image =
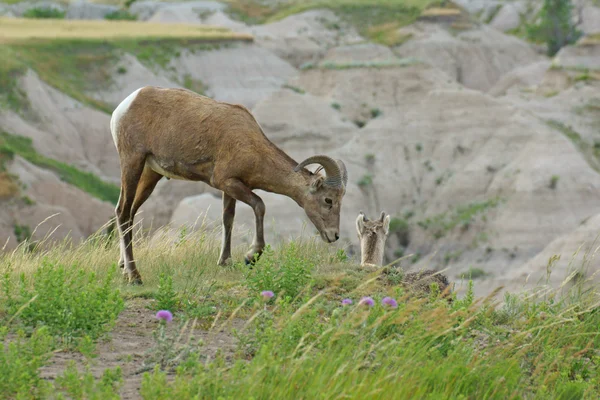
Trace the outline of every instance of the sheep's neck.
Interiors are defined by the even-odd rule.
[[[283,160],[279,159],[278,162],[264,162],[258,172],[258,178],[253,188],[286,196],[292,199],[302,208],[304,204],[304,198],[309,188],[311,180],[310,172],[304,169],[295,173],[294,169],[298,163],[286,156]]]
[[[375,235],[368,235],[368,234],[362,238],[361,243],[361,264],[370,264],[374,265],[381,266],[383,262],[384,250],[383,240]]]

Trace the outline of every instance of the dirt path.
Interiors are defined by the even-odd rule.
[[[143,373],[139,371],[143,366],[147,351],[156,345],[152,332],[158,328],[158,321],[155,317],[155,312],[147,308],[149,301],[137,299],[129,302],[117,320],[114,328],[110,333],[107,339],[99,342],[97,349],[98,356],[92,360],[90,369],[96,379],[101,377],[105,369],[120,366],[123,374],[124,384],[120,393],[122,399],[142,399],[139,394]],[[231,329],[242,326],[243,320],[234,320],[231,325],[223,330],[217,330],[210,333],[204,329],[194,329],[194,336],[203,340],[204,344],[201,348],[201,356],[213,358],[219,349],[227,361],[231,360],[236,347],[236,340],[231,333]],[[41,369],[41,376],[45,379],[53,380],[66,369],[70,361],[75,361],[79,371],[84,371],[85,357],[79,353],[62,351],[55,353],[49,363]],[[176,331],[178,327],[174,320],[169,327],[170,332]]]

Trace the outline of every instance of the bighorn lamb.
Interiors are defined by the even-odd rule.
[[[382,212],[379,219],[375,220],[369,220],[361,210],[356,220],[356,226],[361,249],[361,266],[382,266],[384,257],[385,243],[389,234],[390,216]],[[411,286],[423,292],[429,292],[430,288],[430,283],[436,282],[442,293],[450,286],[447,277],[442,274],[432,270],[425,270],[423,271],[406,273],[402,279],[403,284]]]
[[[325,242],[331,243],[338,240],[341,203],[345,193],[348,176],[344,162],[323,155],[311,156],[299,164],[269,140],[249,110],[243,106],[217,101],[184,89],[147,86],[134,91],[117,106],[112,115],[110,126],[121,164],[121,191],[116,211],[121,253],[119,264],[131,284],[141,284],[142,280],[135,264],[132,248],[132,229],[134,216],[142,204],[147,200],[161,177],[203,182],[223,192],[222,243],[218,265],[227,265],[231,260],[231,238],[236,202],[240,201],[249,205],[255,213],[255,234],[252,246],[244,258],[247,264],[259,259],[265,245],[263,223],[265,204],[252,190],[259,189],[291,197],[302,208]],[[325,172],[324,177],[303,167],[318,163]]]

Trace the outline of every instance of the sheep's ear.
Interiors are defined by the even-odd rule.
[[[325,179],[323,176],[317,175],[315,179],[312,182],[310,186],[310,192],[312,193],[316,193],[323,185]]]
[[[356,226],[358,235],[360,236],[363,234],[364,230],[364,222],[366,222],[366,217],[362,211],[361,210],[356,220]]]
[[[391,219],[390,215],[386,215],[383,221],[383,228],[386,235],[389,233],[389,227]]]
[[[386,215],[386,214],[383,210],[380,215],[380,221],[383,222]]]

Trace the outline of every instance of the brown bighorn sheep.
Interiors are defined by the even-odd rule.
[[[338,240],[341,203],[345,193],[348,176],[344,162],[323,155],[311,156],[299,164],[268,139],[260,126],[248,109],[243,106],[217,101],[185,89],[146,86],[133,92],[118,105],[112,115],[110,126],[121,164],[121,191],[116,211],[121,253],[119,264],[131,283],[142,284],[133,256],[131,230],[136,212],[149,197],[161,177],[203,182],[223,192],[222,243],[218,265],[225,265],[231,261],[231,238],[236,202],[240,201],[249,205],[255,213],[255,234],[252,246],[245,258],[247,264],[257,260],[262,253],[265,245],[263,226],[265,204],[252,190],[259,189],[291,197],[302,208],[325,242],[331,243]],[[326,172],[324,177],[303,167],[317,163]]]
[[[383,263],[385,243],[389,234],[390,216],[383,211],[378,220],[369,220],[361,210],[356,220],[356,226],[361,249],[361,266],[381,267]],[[411,272],[403,274],[402,284],[413,288],[421,292],[429,292],[431,283],[435,281],[443,294],[449,286],[448,278],[442,274],[432,270],[423,270],[425,271]],[[383,272],[389,274],[389,269]]]

